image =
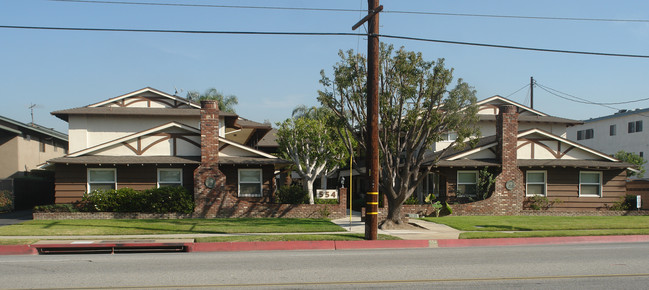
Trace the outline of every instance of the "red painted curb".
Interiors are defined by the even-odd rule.
[[[337,250],[342,249],[367,249],[390,248],[429,248],[429,240],[370,240],[368,241],[335,241],[335,245]]]
[[[270,241],[268,242],[223,242],[201,243],[195,243],[191,245],[188,250],[190,252],[203,252],[226,251],[256,251],[279,250],[316,250],[320,249],[325,250],[335,250],[335,246],[333,241]]]
[[[649,235],[624,235],[622,236],[587,236],[565,237],[548,237],[526,238],[502,238],[480,239],[449,239],[437,240],[438,247],[465,247],[488,246],[528,245],[557,244],[591,243],[603,243],[626,242],[649,242]]]
[[[4,245],[0,246],[0,255],[33,255],[37,254],[37,249],[33,248],[28,245]]]

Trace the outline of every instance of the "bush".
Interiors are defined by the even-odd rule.
[[[79,203],[75,203],[77,204],[57,204],[45,205],[35,206],[33,210],[33,211],[37,213],[58,212],[78,212],[80,211],[79,207]]]
[[[562,202],[561,200],[557,199],[550,201],[547,197],[539,195],[535,195],[528,198],[529,207],[533,210],[547,210],[553,206]]]
[[[7,211],[12,211],[14,208],[14,204],[13,195],[10,191],[6,190],[0,190],[0,212]]]
[[[283,186],[278,189],[277,194],[277,203],[286,204],[309,204],[309,197],[307,191],[302,188],[301,186],[297,185],[292,185],[290,186]]]
[[[172,212],[185,213],[192,213],[194,205],[192,196],[182,187],[162,187],[142,191],[138,191],[128,188],[122,188],[117,190],[95,191],[84,195],[80,204],[81,211],[98,212],[96,211],[109,212],[133,212],[156,213],[168,213]]]
[[[624,211],[631,210],[636,208],[636,196],[634,195],[628,194],[623,197],[620,198],[620,201],[616,202],[611,206],[608,208],[611,210],[620,211]]]

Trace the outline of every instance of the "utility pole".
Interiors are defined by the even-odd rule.
[[[533,95],[534,89],[533,91],[534,85],[534,81],[533,77],[530,77],[530,108],[534,108]]]
[[[351,28],[354,30],[367,21],[368,23],[368,48],[367,101],[367,131],[366,144],[367,150],[366,165],[368,172],[368,191],[366,195],[365,228],[365,240],[376,240],[378,231],[379,167],[378,126],[378,120],[379,106],[378,102],[379,56],[379,13],[384,8],[379,5],[379,0],[368,0],[368,15],[366,16]]]

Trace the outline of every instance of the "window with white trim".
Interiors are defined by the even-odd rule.
[[[262,169],[238,169],[238,197],[262,197]]]
[[[458,136],[456,132],[447,132],[449,133],[445,133],[441,134],[441,141],[444,142],[451,142],[456,140]]]
[[[547,174],[546,171],[526,171],[526,195],[529,196],[539,195],[544,196],[546,195]]]
[[[178,168],[158,168],[157,173],[157,187],[180,186],[182,186],[182,169]]]
[[[602,187],[602,172],[586,171],[580,171],[579,188],[579,196],[588,196],[601,197]]]
[[[466,196],[477,196],[478,171],[457,171],[457,197]]]
[[[116,168],[89,168],[87,171],[87,186],[88,192],[92,192],[98,190],[107,190],[116,189]]]

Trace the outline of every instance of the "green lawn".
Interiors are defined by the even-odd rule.
[[[204,237],[196,238],[196,242],[245,242],[268,241],[356,241],[365,240],[364,234],[299,234],[297,235],[256,235],[234,236]],[[400,238],[388,235],[382,235],[378,235],[378,240],[400,240]]]
[[[447,225],[456,229],[469,232],[460,234],[460,238],[491,238],[516,237],[586,236],[601,235],[622,235],[649,234],[649,216],[585,216],[571,217],[549,216],[452,216],[436,218],[424,218],[424,220]]]
[[[0,236],[59,236],[108,235],[139,235],[162,234],[195,234],[218,233],[276,233],[287,232],[291,233],[328,232],[341,232],[345,230],[326,219],[299,219],[277,218],[229,218],[225,219],[181,219],[159,220],[33,220],[14,225],[0,227]]]

